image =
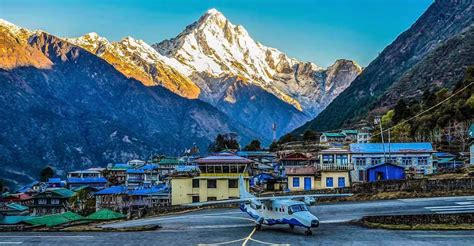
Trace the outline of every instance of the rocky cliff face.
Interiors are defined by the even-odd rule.
[[[112,66],[95,55],[61,39],[43,32],[32,32],[28,35],[17,35],[14,28],[3,27],[0,37],[1,43],[0,50],[8,52],[4,57],[22,57],[13,61],[1,60],[0,79],[1,84],[0,91],[0,123],[3,129],[0,136],[0,161],[2,165],[2,178],[12,179],[16,181],[26,181],[36,177],[40,169],[47,165],[51,165],[60,173],[83,166],[100,165],[115,162],[121,162],[133,158],[147,158],[153,153],[179,154],[185,149],[197,144],[203,152],[217,133],[230,132],[237,132],[244,142],[260,137],[208,104],[198,100],[190,100],[179,96],[160,86],[145,86],[139,81],[125,77]],[[15,41],[15,49],[10,49],[10,44],[2,40]]]
[[[222,13],[212,8],[197,21],[189,26],[175,38],[153,45],[155,49],[163,55],[175,59],[187,68],[185,72],[201,89],[201,98],[206,101],[216,102],[221,100],[224,89],[216,88],[215,81],[220,78],[234,77],[244,79],[251,84],[255,85],[274,95],[281,100],[310,116],[314,116],[321,110],[341,91],[347,87],[362,69],[352,61],[339,61],[327,70],[309,62],[302,62],[292,58],[274,48],[267,47],[253,40],[243,26],[232,24]],[[344,69],[332,69],[339,66],[339,63],[344,63]]]
[[[395,41],[384,49],[382,53],[356,78],[348,88],[344,91],[319,115],[313,120],[296,130],[295,134],[303,132],[307,129],[312,129],[321,131],[341,128],[344,124],[350,125],[368,116],[369,111],[382,107],[389,107],[400,98],[419,95],[422,91],[428,89],[432,86],[450,86],[455,83],[455,80],[461,78],[466,65],[468,65],[472,53],[463,53],[472,42],[462,37],[456,37],[473,25],[474,4],[470,1],[445,1],[441,0],[434,2],[422,16],[406,31],[397,37]],[[464,45],[459,43],[460,39],[464,40]],[[457,64],[457,68],[453,68],[452,64]],[[450,41],[450,45],[444,46]]]

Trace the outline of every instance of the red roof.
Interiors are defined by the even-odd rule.
[[[289,167],[285,168],[285,172],[287,176],[308,175],[315,175],[315,174],[317,171],[316,167],[312,166],[307,166],[309,167]]]
[[[281,158],[280,160],[300,160],[302,161],[309,160],[311,159],[304,154],[300,153],[293,153],[286,155],[287,156]]]

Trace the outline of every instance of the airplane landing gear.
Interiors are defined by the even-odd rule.
[[[290,229],[293,230],[295,226],[293,225],[289,225]]]
[[[306,235],[304,236],[308,236],[312,235],[312,231],[309,229],[307,230],[306,230],[304,234]]]
[[[262,225],[260,224],[256,224],[256,229],[257,231],[261,230]]]

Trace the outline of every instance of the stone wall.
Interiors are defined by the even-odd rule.
[[[452,225],[465,224],[474,224],[474,213],[468,213],[470,214],[463,213],[465,214],[428,214],[406,215],[397,215],[375,216],[364,216],[361,220],[361,222],[365,222],[382,224],[399,225],[406,225],[413,226],[425,224],[448,224]]]

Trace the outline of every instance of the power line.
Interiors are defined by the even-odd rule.
[[[433,109],[450,100],[450,99],[466,89],[473,84],[474,84],[474,81],[464,87],[460,89],[445,99],[431,107],[423,111],[408,119],[402,121],[391,127],[381,131],[373,135],[383,134],[381,133],[383,133],[393,129],[400,125],[408,122],[416,118]]]

